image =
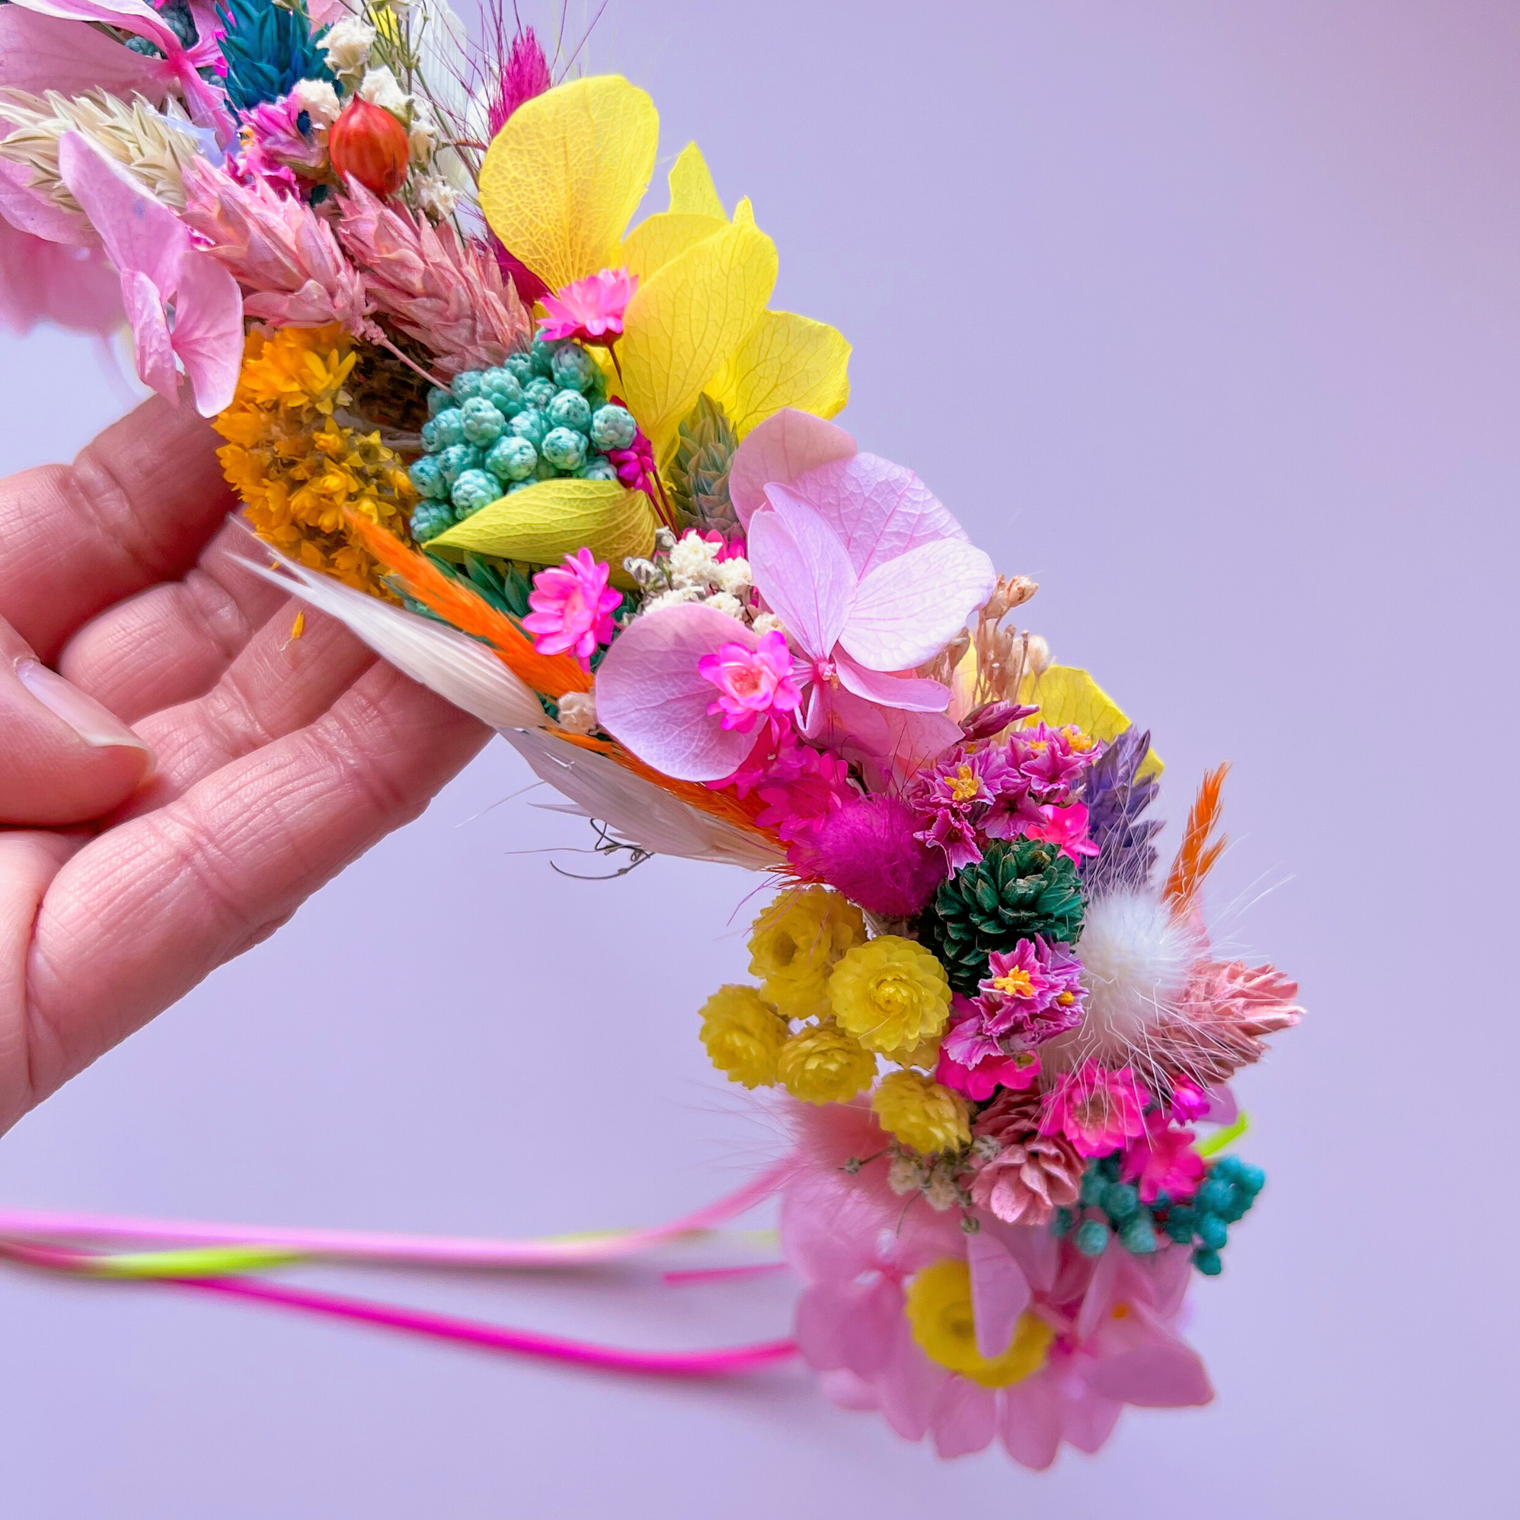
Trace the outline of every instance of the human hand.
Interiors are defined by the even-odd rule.
[[[47,466],[0,481],[0,1131],[226,961],[269,936],[318,887],[390,831],[413,818],[486,741],[487,729],[385,665],[336,622],[309,612],[303,637],[291,639],[294,603],[232,561],[253,546],[226,517],[235,504],[221,476],[209,426],[192,412],[152,400],[101,434],[71,467]]]

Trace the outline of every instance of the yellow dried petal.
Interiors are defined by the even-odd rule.
[[[659,454],[702,391],[761,318],[777,277],[777,256],[774,242],[751,225],[733,224],[689,248],[640,285],[624,314],[624,336],[619,346],[625,399]]]
[[[1037,678],[1027,675],[1021,685],[1019,701],[1039,705],[1040,711],[1033,721],[1042,721],[1053,727],[1074,725],[1093,738],[1106,742],[1112,740],[1130,726],[1130,720],[1087,671],[1079,668],[1051,665]],[[1153,747],[1137,772],[1140,778],[1161,774],[1163,763]]]
[[[683,213],[658,213],[649,217],[631,232],[616,256],[616,263],[625,266],[643,281],[691,247],[725,229],[729,224],[725,218]]]
[[[657,522],[646,496],[617,482],[555,478],[506,495],[428,542],[428,550],[471,551],[538,565],[554,565],[583,546],[612,567],[612,582],[626,589],[633,584],[621,567],[626,556],[647,557],[652,550]]]
[[[618,76],[596,76],[562,84],[520,106],[493,140],[482,165],[479,182],[481,209],[503,244],[554,290],[610,265],[623,233],[650,183],[658,147],[658,115],[649,95]]]
[[[669,173],[670,212],[710,216],[726,221],[726,215],[702,153],[695,142],[691,142],[681,151]]]
[[[791,407],[827,419],[841,411],[849,399],[848,363],[852,347],[836,328],[795,314],[767,311],[705,390],[722,405],[740,438],[780,409]]]

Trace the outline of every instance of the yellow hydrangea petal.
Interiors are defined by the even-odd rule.
[[[623,233],[650,183],[658,150],[658,114],[649,95],[619,76],[596,76],[562,84],[520,106],[493,140],[480,170],[480,205],[492,228],[510,250],[553,289],[609,266]]]
[[[727,219],[708,215],[670,212],[654,214],[643,221],[629,234],[616,257],[617,263],[628,268],[643,281],[691,247],[729,226]]]
[[[703,155],[695,142],[689,142],[679,155],[669,173],[670,212],[711,216],[727,221],[725,213]]]
[[[773,288],[778,270],[775,243],[751,225],[733,224],[689,248],[640,285],[624,314],[624,336],[618,347],[626,400],[659,454],[701,392],[760,319]]]
[[[559,564],[564,555],[585,547],[612,567],[612,581],[626,589],[632,584],[621,567],[626,556],[645,557],[652,551],[657,521],[644,493],[627,489],[617,482],[559,478],[539,482],[525,490],[510,493],[428,542],[428,550],[471,551],[539,565]]]
[[[848,364],[852,346],[836,328],[792,313],[767,311],[705,390],[723,406],[739,437],[783,408],[790,407],[827,419],[841,411],[849,399]]]
[[[1041,710],[1034,721],[1043,721],[1052,726],[1075,725],[1094,738],[1107,742],[1115,738],[1130,726],[1130,720],[1087,671],[1079,668],[1050,665],[1038,678],[1026,676],[1020,688],[1020,702],[1037,704]],[[1144,778],[1160,774],[1164,764],[1153,747],[1139,769],[1139,777]]]

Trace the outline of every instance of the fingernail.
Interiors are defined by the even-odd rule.
[[[17,661],[15,668],[17,677],[29,693],[74,730],[85,743],[93,747],[133,747],[151,755],[148,745],[105,707],[47,667],[32,658]]]

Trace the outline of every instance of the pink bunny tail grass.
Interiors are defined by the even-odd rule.
[[[796,1355],[797,1346],[789,1339],[691,1352],[658,1352],[621,1349],[503,1327],[475,1321],[247,1279],[175,1280],[175,1286],[237,1298],[256,1300],[325,1317],[352,1320],[429,1338],[471,1345],[500,1352],[579,1365],[594,1369],[658,1377],[701,1378],[741,1374]]]
[[[559,1239],[503,1240],[254,1226],[109,1215],[28,1210],[0,1210],[0,1254],[7,1254],[6,1239],[152,1242],[185,1246],[231,1245],[270,1248],[288,1252],[291,1259],[533,1270],[583,1266],[623,1259],[683,1237],[702,1233],[742,1214],[774,1193],[794,1165],[787,1159],[735,1191],[694,1212],[660,1226]]]

